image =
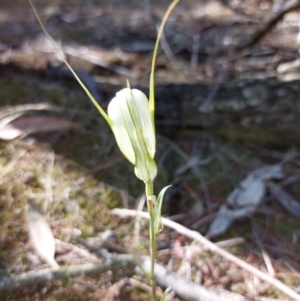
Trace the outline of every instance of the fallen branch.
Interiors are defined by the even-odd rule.
[[[246,301],[252,300],[243,296],[226,291],[222,290],[216,290],[208,289],[202,286],[192,282],[184,279],[178,276],[174,273],[169,272],[162,266],[158,264],[155,264],[155,278],[158,284],[163,287],[168,287],[172,290],[180,297],[185,300],[190,301]],[[151,264],[150,259],[148,259],[143,262],[143,268],[149,273]]]
[[[300,295],[280,281],[266,274],[252,266],[248,264],[244,261],[235,256],[219,247],[204,237],[198,232],[189,229],[173,221],[169,220],[165,218],[162,218],[163,225],[173,229],[179,233],[197,241],[204,245],[211,251],[220,255],[221,256],[234,263],[238,266],[261,279],[271,284],[278,289],[295,300],[300,301]],[[136,210],[122,209],[115,209],[111,211],[111,214],[116,215],[122,218],[130,216],[134,217],[138,214],[139,216],[144,218],[149,219],[149,214],[146,212],[137,212]]]
[[[111,258],[104,263],[95,264],[91,263],[83,264],[79,265],[65,266],[58,268],[52,268],[35,271],[28,272],[18,275],[13,275],[0,279],[0,291],[7,291],[34,284],[39,284],[47,281],[51,281],[59,279],[64,279],[77,276],[84,275],[99,275],[109,271],[121,269],[129,269],[133,270],[137,264],[136,260],[132,256],[124,255],[119,255]]]
[[[240,43],[232,48],[226,48],[219,49],[215,51],[215,54],[221,54],[240,51],[244,49],[252,46],[256,43],[272,29],[281,19],[285,14],[292,10],[299,8],[300,4],[300,0],[291,0],[286,2],[282,9],[276,10],[271,12],[269,16],[267,16],[266,20],[259,27],[255,29],[251,35]]]
[[[82,275],[93,276],[98,276],[106,272],[114,270],[125,269],[131,273],[137,268],[137,272],[144,276],[144,272],[139,268],[137,259],[130,255],[115,255],[104,263],[90,263],[78,265],[64,266],[57,269],[53,268],[27,272],[19,275],[13,275],[0,279],[0,292],[9,291],[22,287],[60,279],[65,279]],[[162,287],[168,287],[184,300],[189,301],[250,301],[250,299],[240,295],[223,290],[209,289],[197,284],[184,279],[171,272],[169,272],[162,266],[158,264],[155,264],[155,277],[158,284]],[[145,271],[149,271],[150,267],[150,260],[147,256],[142,258],[139,258]],[[264,301],[268,301],[270,299],[264,298]]]
[[[157,284],[162,287],[166,288],[168,287],[180,297],[187,301],[203,301],[201,300],[210,301],[249,301],[251,300],[246,297],[223,290],[215,291],[217,290],[208,289],[202,286],[190,281],[188,281],[179,276],[174,273],[170,272],[165,268],[161,265],[155,263],[155,268],[154,273]],[[139,259],[141,260],[140,264],[144,267],[143,268],[146,272],[150,273],[151,267],[151,261],[149,257],[144,257]],[[81,240],[84,244],[86,248],[95,253],[95,248]],[[144,275],[143,271],[137,266],[137,272],[142,275]]]
[[[107,263],[91,263],[72,266],[65,266],[58,269],[53,268],[27,272],[20,275],[14,275],[0,280],[0,292],[8,291],[22,287],[60,279],[64,279],[81,275],[96,276],[112,270],[126,269],[133,272],[134,268],[138,268],[137,260],[131,256],[117,255]],[[248,298],[232,293],[221,290],[217,291],[209,289],[186,280],[173,273],[167,271],[163,266],[156,264],[155,267],[155,277],[159,285],[163,287],[168,287],[185,300],[188,301],[199,301],[203,300],[208,301],[251,301]],[[142,263],[144,270],[149,271],[150,267],[150,259],[146,257]],[[139,267],[137,270],[138,274],[145,275]]]

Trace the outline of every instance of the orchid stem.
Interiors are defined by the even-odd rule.
[[[155,212],[154,207],[155,205],[151,197],[152,195],[153,197],[153,184],[152,182],[150,183],[146,183],[146,187],[145,188],[146,192],[147,202],[148,211],[150,216],[149,233],[150,243],[149,250],[151,261],[150,279],[151,283],[153,299],[153,301],[157,301],[156,290],[156,283],[154,274],[155,260],[156,244],[156,240],[154,226],[154,218]]]

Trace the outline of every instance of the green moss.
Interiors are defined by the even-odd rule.
[[[268,126],[261,127],[261,126],[252,125],[248,127],[243,127],[237,124],[231,124],[227,124],[222,126],[218,132],[227,139],[234,142],[238,141],[242,141],[254,143],[259,145],[263,145],[266,147],[270,147],[274,148],[274,147],[282,149],[290,148],[293,143],[297,143],[300,141],[294,141],[294,137],[288,135],[288,133],[284,133],[286,134],[281,136],[279,131],[276,127],[276,125]]]

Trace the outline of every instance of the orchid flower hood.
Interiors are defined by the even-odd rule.
[[[154,125],[154,121],[152,120],[149,108],[149,101],[144,93],[136,89],[125,88],[115,94],[116,95],[108,105],[108,115],[111,121],[111,127],[119,147],[124,156],[135,166],[135,175],[146,183],[152,182],[157,173],[157,167],[154,158],[156,147],[156,143]]]

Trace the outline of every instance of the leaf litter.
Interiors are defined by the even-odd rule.
[[[267,188],[267,180],[276,179],[281,180],[284,176],[281,163],[276,165],[263,167],[248,174],[248,175],[229,195],[226,200],[226,204],[222,205],[217,215],[210,226],[207,235],[209,237],[215,237],[225,232],[236,219],[238,219],[251,216],[260,204],[265,196]]]
[[[27,220],[30,239],[37,253],[52,267],[57,268],[59,267],[57,263],[54,258],[55,252],[55,241],[53,233],[47,221],[45,216],[35,204],[31,202],[28,202],[27,207]]]

